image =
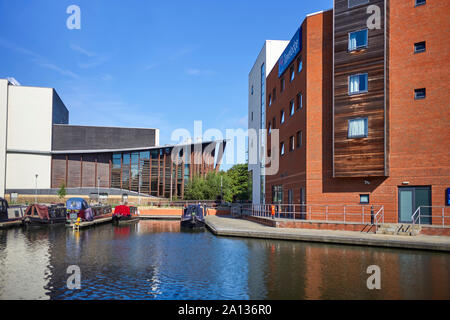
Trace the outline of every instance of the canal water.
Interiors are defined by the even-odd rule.
[[[443,253],[282,241],[217,237],[208,232],[181,232],[177,221],[141,221],[127,226],[104,225],[85,230],[77,231],[58,226],[48,228],[0,230],[0,299],[450,299],[450,255]],[[367,266],[379,265],[381,274],[381,290],[368,290],[367,285]],[[80,289],[68,289],[67,282],[69,276],[66,269],[74,264],[80,268]]]

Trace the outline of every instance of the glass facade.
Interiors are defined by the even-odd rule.
[[[207,165],[203,157],[198,157],[202,163],[190,163],[190,154],[184,150],[179,153],[182,162],[178,164],[172,161],[171,155],[173,147],[165,147],[160,149],[138,151],[129,153],[123,152],[113,153],[111,159],[111,188],[132,191],[159,197],[176,197],[181,198],[184,194],[184,187],[190,178],[195,174],[204,175],[214,169],[214,165]],[[214,160],[215,153],[214,151],[204,157],[213,157]],[[191,154],[195,149],[192,145]],[[202,152],[207,145],[202,146]]]

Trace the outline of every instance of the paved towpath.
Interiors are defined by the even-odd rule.
[[[450,252],[450,237],[421,235],[413,236],[404,236],[377,234],[370,234],[359,232],[306,229],[284,228],[277,228],[265,226],[257,223],[242,219],[216,216],[206,216],[206,222],[208,227],[215,235],[222,236],[229,236],[270,239],[303,241],[341,244],[373,246],[394,248],[413,249],[432,250]]]

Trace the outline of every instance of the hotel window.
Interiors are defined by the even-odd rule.
[[[270,159],[271,155],[271,149],[268,149],[267,154],[267,155]]]
[[[348,122],[348,138],[364,138],[368,136],[368,119],[366,118],[359,118],[355,119],[350,119]]]
[[[294,80],[295,76],[294,67],[291,67],[290,70],[290,82],[292,82]]]
[[[360,204],[369,204],[369,195],[367,194],[361,194],[360,197]]]
[[[289,150],[290,152],[294,151],[294,136],[291,136],[289,139]]]
[[[283,193],[282,186],[272,186],[272,193],[273,203],[282,203],[283,199]]]
[[[276,129],[276,117],[273,117],[273,122],[272,120],[273,128],[274,129]]]
[[[296,148],[300,148],[302,144],[302,131],[298,131],[296,135]]]
[[[296,70],[300,73],[302,70],[302,64],[303,66],[302,62],[302,58],[300,58],[302,57],[298,58],[297,63],[298,69]]]
[[[303,94],[299,93],[297,95],[297,110],[302,109],[302,95]]]
[[[281,90],[279,91],[283,92],[285,88],[285,82],[284,77],[280,80]]]
[[[269,122],[268,127],[268,132],[270,135],[271,131],[271,122]]]
[[[284,110],[283,109],[280,113],[280,119],[281,117],[280,121],[280,124],[283,124],[285,120]]]
[[[350,8],[365,4],[369,3],[369,0],[348,0],[348,8]]]
[[[295,107],[294,100],[291,100],[290,105],[290,114],[291,118],[293,116],[295,111]]]
[[[251,121],[253,121],[253,112],[251,112]]]
[[[285,142],[281,142],[280,145],[280,155],[284,155],[285,154],[284,143]]]
[[[253,91],[253,86],[251,86],[251,95],[253,95],[254,89]]]
[[[349,93],[350,95],[354,94],[363,93],[368,91],[368,75],[366,72],[365,74],[361,74],[353,75],[349,76]]]
[[[415,6],[418,6],[426,4],[426,0],[415,0]]]
[[[273,95],[269,94],[269,101],[268,106],[270,107],[272,104],[272,96]]]
[[[414,53],[418,53],[425,52],[426,50],[426,42],[424,41],[416,43],[414,45]]]
[[[355,32],[350,32],[348,38],[348,50],[349,52],[358,50],[359,49],[363,48],[367,48],[368,44],[368,29],[362,29],[364,30],[353,31]]]
[[[416,100],[421,99],[425,99],[426,95],[426,90],[425,88],[421,88],[419,89],[415,89],[414,92],[414,97]]]

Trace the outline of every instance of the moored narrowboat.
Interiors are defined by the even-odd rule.
[[[77,221],[82,223],[87,222],[91,222],[103,218],[110,217],[111,211],[111,206],[107,205],[94,205],[91,207],[87,202],[87,201],[81,198],[71,198],[66,201],[67,213],[66,225],[70,227],[74,225]]]
[[[32,204],[28,206],[22,219],[22,224],[26,226],[50,225],[64,223],[66,220],[66,209],[63,204]]]
[[[0,198],[0,228],[6,228],[20,225],[23,216],[26,208],[26,206],[16,205],[10,206],[6,200],[7,199]]]
[[[188,229],[203,229],[205,226],[205,208],[203,207],[199,204],[200,205],[189,205],[188,207],[184,208],[183,213],[180,224],[181,228]]]
[[[134,206],[120,205],[115,207],[113,217],[113,222],[116,224],[121,224],[134,222],[139,221],[138,208]]]

